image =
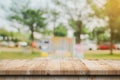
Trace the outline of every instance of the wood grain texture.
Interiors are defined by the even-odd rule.
[[[116,69],[112,66],[108,65],[110,64],[105,63],[105,59],[104,61],[96,60],[83,60],[83,64],[84,62],[85,64],[88,68],[89,70],[89,74],[87,75],[119,75],[120,69]],[[119,61],[119,63],[120,63],[120,62]]]
[[[1,60],[0,63],[0,75],[120,75],[120,60],[87,60],[71,59],[45,59],[37,58],[39,59],[27,60]]]
[[[0,80],[120,80],[120,76],[0,76]]]
[[[60,75],[60,61],[58,60],[52,60],[48,61],[48,64],[45,70],[46,70],[48,76],[49,75]]]

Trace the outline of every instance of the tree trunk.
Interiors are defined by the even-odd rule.
[[[76,35],[76,43],[79,44],[80,42],[80,34],[77,30]]]
[[[35,28],[31,27],[31,40],[34,41],[34,29]]]
[[[113,31],[113,27],[114,26],[110,25],[110,31],[111,29],[110,33],[111,37],[110,35],[110,54],[113,55],[113,40],[114,32],[113,34],[114,29]],[[110,22],[110,24],[111,24],[111,23]]]
[[[5,36],[1,36],[3,37],[3,41],[5,41]]]
[[[34,27],[33,26],[30,28],[31,32],[31,39],[32,45],[31,43],[32,51],[32,55],[34,52],[34,48],[33,50],[34,45],[33,47],[34,35]]]
[[[55,38],[55,22],[54,20],[54,23],[53,34]]]
[[[114,32],[114,31],[113,18],[113,17],[114,16],[110,15],[109,28],[110,26],[110,54],[113,55],[113,44]]]
[[[81,41],[80,34],[81,36],[82,26],[82,22],[81,21],[77,21],[77,29],[78,29],[76,33],[76,42],[78,45]]]

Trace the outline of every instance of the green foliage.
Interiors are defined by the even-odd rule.
[[[107,0],[107,2],[105,6],[105,12],[106,14],[109,18],[109,26],[112,31],[112,35],[113,35],[114,42],[120,42],[120,31],[119,33],[120,29],[120,23],[119,25],[120,21],[120,0],[113,0],[115,1],[111,0]]]
[[[55,32],[54,35],[57,36],[63,36],[61,37],[66,36],[67,36],[67,31],[66,27],[61,24],[59,26],[55,28]]]
[[[77,35],[78,31],[77,21],[75,21],[71,19],[70,21],[69,19],[69,25],[73,28],[71,29],[75,30],[74,35],[75,37]],[[86,25],[82,25],[81,32],[81,34],[88,34],[89,32],[89,30],[84,26]]]
[[[5,37],[9,37],[7,38],[11,37],[12,37],[12,38],[16,36],[13,36],[17,33],[13,32],[10,32],[3,28],[0,28],[0,36],[4,38],[3,39],[4,41]]]
[[[81,34],[88,34],[89,32],[89,30],[84,26],[82,26]],[[76,36],[77,32],[74,32],[74,36]]]
[[[103,33],[101,34],[99,34],[97,38],[98,38],[98,43],[102,42],[106,42],[109,41],[109,37],[107,36]]]
[[[9,35],[8,31],[3,28],[0,28],[0,36],[4,36],[2,37],[6,36],[10,36]]]
[[[120,19],[120,0],[113,0],[115,1],[111,0],[107,0],[107,4],[105,6],[105,12],[106,14],[109,18],[109,25],[111,32],[110,31],[111,36],[110,40],[111,46],[111,50],[110,54],[113,54],[112,45],[113,45],[115,32],[114,33],[116,26],[120,26],[117,24],[116,23],[118,19],[119,17]],[[120,22],[120,21],[119,20],[119,22]]]
[[[115,30],[114,31],[114,42],[120,43],[120,26],[117,26]]]
[[[45,19],[43,16],[43,11],[41,10],[39,10],[27,8],[23,9],[19,9],[21,10],[19,14],[15,13],[17,12],[12,12],[15,14],[13,14],[8,17],[10,20],[14,20],[18,21],[18,22],[23,24],[24,25],[28,26],[28,27],[31,32],[31,39],[34,40],[34,37],[33,32],[36,31],[37,31],[41,28],[45,28],[46,24],[44,21]]]
[[[53,19],[51,20],[55,23],[59,14],[59,13],[53,10],[51,10],[51,11],[50,14],[51,12]]]
[[[34,26],[36,30],[39,26],[41,28],[45,26],[45,23],[43,21],[46,19],[41,16],[43,15],[42,11],[38,10],[28,9],[24,9],[26,10],[23,10],[21,14],[23,16],[15,15],[10,16],[10,19],[14,19],[21,23],[24,23],[22,24],[27,25],[31,30]]]
[[[11,37],[10,41],[11,40],[15,42],[24,40],[25,42],[28,38],[28,34],[26,34],[22,35],[21,33],[17,32],[7,31],[6,29],[2,28],[0,28],[0,36],[4,38],[3,39],[4,41],[6,36],[7,37],[9,41],[9,37]]]
[[[106,32],[108,29],[108,27],[97,27],[92,31],[94,32],[89,34],[91,37],[91,39],[95,39],[96,38],[97,39],[97,43],[103,42],[101,43],[109,41],[110,37],[109,39],[109,36],[106,36],[109,34],[106,34]]]
[[[92,16],[96,16],[96,17],[104,19],[105,15],[105,12],[104,7],[97,7],[97,6],[94,2],[93,4],[93,0],[87,0],[87,2],[91,7],[94,12],[94,14],[88,16],[94,17]]]
[[[52,35],[53,33],[53,31],[51,30],[45,29],[42,31],[39,32],[43,34],[41,35]]]
[[[77,28],[77,24],[76,26],[77,22],[72,19],[69,20],[69,24],[76,32]]]
[[[94,33],[90,32],[89,32],[89,39],[92,40],[95,38]]]
[[[116,27],[119,26],[120,20],[120,0],[106,0],[106,3],[103,8],[97,8],[97,6],[91,2],[93,1],[91,0],[87,0],[88,2],[88,4],[89,2],[95,12],[96,16],[101,17],[99,18],[103,18],[108,17],[109,19],[108,23],[109,25],[110,33],[111,37],[110,35],[110,41],[109,39],[111,46],[111,52],[110,52],[112,55],[112,49],[113,41],[116,41],[115,37],[116,35],[115,34],[115,30],[120,28]],[[101,39],[103,37],[102,35]]]
[[[43,15],[42,11],[38,10],[29,9],[25,10],[22,12],[23,18],[22,19],[24,24],[30,27],[30,30],[33,25],[35,28],[40,27],[41,27],[41,28],[45,26],[45,23],[43,21],[46,19],[41,16]],[[20,21],[21,21],[21,20],[20,19]],[[35,25],[34,26],[34,24],[35,24]]]
[[[73,30],[77,31],[78,29],[78,23],[76,22],[79,22],[72,19],[69,20],[69,25],[71,26]],[[85,25],[81,25],[82,27],[81,34],[87,34],[88,32],[88,30]]]

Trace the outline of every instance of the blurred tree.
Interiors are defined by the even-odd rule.
[[[76,43],[80,43],[81,39],[80,38],[81,33],[82,35],[82,30],[83,28],[82,27],[83,25],[81,20],[75,21],[74,19],[70,19],[69,21],[69,25],[75,30],[74,35],[76,39]]]
[[[53,34],[53,31],[51,30],[49,30],[45,28],[45,29],[40,31],[40,33],[41,33],[45,36],[49,36]]]
[[[105,0],[103,1],[103,0],[87,0],[87,2],[91,7],[94,10],[94,14],[93,14],[95,16],[106,21],[105,17],[107,16],[104,14],[104,5],[105,5]],[[89,37],[90,37],[90,39],[94,40],[93,39],[96,39],[98,44],[101,40],[100,38],[101,36],[100,35],[103,35],[105,33],[105,30],[107,30],[106,25],[103,28],[102,26],[96,27],[93,30],[92,34],[91,32],[89,32]],[[99,5],[102,5],[102,6],[99,6]],[[98,24],[100,24],[99,22]],[[98,37],[99,37],[99,40]],[[101,3],[103,3],[101,4]],[[100,4],[98,5],[98,4]],[[102,39],[103,39],[103,38]],[[99,41],[100,40],[100,41]]]
[[[112,56],[113,52],[112,47],[114,38],[114,34],[115,28],[117,28],[119,29],[120,24],[119,26],[120,20],[120,0],[113,0],[115,1],[111,0],[107,0],[107,2],[105,6],[105,12],[106,14],[109,18],[109,25],[111,37],[110,41],[111,45],[111,49],[110,53]]]
[[[54,24],[53,34],[55,37],[55,29],[56,25],[55,24],[57,20],[58,12],[51,10],[51,13],[53,17],[52,22],[53,20]]]
[[[98,44],[101,43],[103,43],[109,41],[109,37],[107,33],[105,32],[108,31],[108,27],[96,27],[95,29],[94,27],[93,33],[92,37],[93,35],[96,40]]]
[[[76,21],[75,21],[71,19],[69,21],[69,25],[75,30],[74,35],[76,37],[78,32],[77,27],[76,23],[77,25]],[[84,26],[86,25],[82,25],[81,34],[88,34],[89,32],[88,28],[86,27]]]
[[[106,15],[105,15],[104,11],[105,12],[104,8],[106,7],[104,7],[106,3],[106,0],[87,0],[87,2],[91,7],[94,11],[95,14],[92,14],[100,18],[103,18],[104,19]]]
[[[68,22],[69,24],[73,29],[75,31],[76,43],[80,43],[81,39],[80,37],[83,32],[83,31],[84,30],[86,29],[84,27],[89,27],[89,30],[91,26],[93,28],[96,27],[100,26],[103,24],[99,21],[102,19],[99,19],[99,17],[95,15],[94,9],[95,9],[97,10],[95,5],[93,9],[92,7],[94,6],[90,6],[91,0],[90,1],[88,0],[89,1],[85,0],[68,0],[66,4],[66,1],[62,0],[54,0],[54,2],[56,5],[56,7],[58,7],[62,9],[62,11],[57,10],[59,11],[59,13],[64,14],[64,18],[66,18],[67,15]],[[95,22],[94,19],[98,19],[96,21],[98,24],[97,25],[93,23]],[[87,25],[89,24],[94,24],[92,25]],[[98,11],[96,12],[100,13]],[[83,29],[81,28],[84,28],[84,29]],[[62,12],[63,10],[63,13]]]
[[[34,38],[34,32],[38,30],[40,28],[45,28],[46,25],[44,21],[45,19],[43,16],[43,11],[41,10],[29,8],[28,4],[29,4],[28,2],[27,4],[18,6],[20,4],[18,3],[15,4],[14,0],[13,1],[14,8],[13,5],[11,8],[12,14],[7,17],[11,20],[14,20],[18,22],[18,23],[22,23],[24,25],[28,26],[29,29],[31,33],[31,39],[33,42]]]
[[[118,30],[120,25],[119,26],[120,20],[120,0],[113,0],[115,1],[111,0],[104,0],[105,4],[104,3],[104,7],[100,8],[101,7],[97,7],[97,5],[95,5],[93,0],[87,0],[88,2],[92,7],[95,12],[95,15],[101,18],[106,19],[108,18],[107,23],[108,21],[108,25],[107,25],[110,30],[110,36],[111,34],[110,39],[111,49],[110,50],[110,54],[114,54],[113,53],[112,45],[114,44],[113,41],[114,39],[115,41],[115,35],[116,37],[115,32],[117,35],[119,31],[116,30]],[[100,1],[102,0],[95,0],[99,2]]]
[[[57,22],[59,16],[59,12],[56,10],[56,6],[53,6],[51,9],[51,5],[54,5],[51,3],[52,4],[47,3],[47,7],[44,9],[45,13],[46,17],[47,15],[47,20],[46,18],[48,25],[51,25],[52,22],[53,26],[53,34],[55,37],[55,28],[57,25],[58,27]],[[48,19],[48,17],[49,17],[49,18]]]
[[[55,28],[55,34],[53,35],[58,36],[63,36],[61,37],[67,36],[67,30],[65,26],[61,24]]]
[[[120,25],[119,27],[118,25],[114,31],[114,42],[116,43],[120,43],[120,31],[119,33],[120,29]]]
[[[31,38],[33,42],[34,38],[34,31],[35,31],[40,28],[44,28],[45,27],[45,23],[44,22],[45,18],[42,17],[42,13],[43,14],[40,10],[26,9],[24,10],[23,10],[21,14],[22,16],[22,17],[18,15],[13,15],[9,16],[10,18],[11,19],[12,19],[24,24],[24,25],[28,26],[30,31],[31,31]]]
[[[17,41],[22,40],[23,36],[18,32],[7,31],[6,29],[2,28],[0,28],[0,36],[3,37],[3,40],[12,41]]]
[[[54,4],[55,3],[58,8],[59,6],[59,9],[63,9],[59,11],[59,14],[64,15],[64,19],[67,19],[70,26],[74,29],[76,36],[76,43],[80,43],[81,39],[80,37],[82,33],[83,29],[81,28],[85,27],[87,26],[85,25],[91,22],[95,22],[91,20],[93,20],[93,17],[95,17],[94,12],[91,7],[90,5],[89,7],[89,3],[85,0],[84,1],[80,0],[68,0],[66,4],[66,1],[62,0],[54,0]],[[88,25],[87,27],[89,27]]]
[[[4,41],[6,36],[7,38],[9,35],[8,31],[3,28],[0,28],[0,36],[4,37],[3,38]]]

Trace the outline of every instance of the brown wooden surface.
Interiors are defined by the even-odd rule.
[[[28,60],[0,60],[0,75],[120,75],[120,60],[87,60],[71,59],[44,59],[36,58],[38,59]]]
[[[120,80],[120,76],[23,76],[19,75],[21,76],[0,76],[0,80]]]

